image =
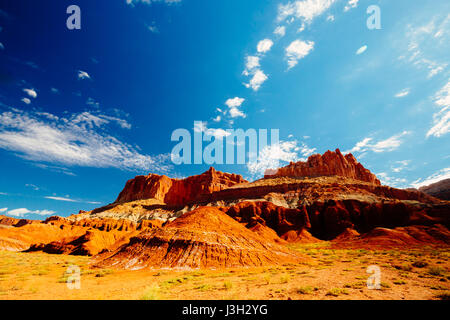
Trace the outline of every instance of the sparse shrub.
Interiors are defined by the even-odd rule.
[[[302,287],[297,289],[297,293],[302,294],[309,294],[313,292],[314,291],[318,291],[319,289],[318,287],[306,286],[304,287]]]
[[[229,290],[231,289],[233,285],[232,286],[232,282],[228,281],[225,281],[223,285],[223,287],[225,290]]]
[[[280,282],[282,284],[284,284],[289,282],[290,278],[290,276],[288,275],[283,275],[282,277],[281,275]]]
[[[346,294],[346,295],[348,294],[347,290],[340,288],[334,288],[330,290],[329,290],[326,295],[329,296],[334,296],[336,297],[342,294]]]
[[[154,286],[152,287],[147,288],[143,295],[140,298],[140,300],[159,300],[159,287]]]
[[[435,276],[443,276],[445,273],[445,269],[441,267],[435,266],[428,268],[428,274]]]

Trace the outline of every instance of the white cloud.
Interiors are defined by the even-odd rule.
[[[350,10],[352,8],[353,8],[357,7],[359,0],[349,0],[347,4],[344,8],[345,13],[346,12]]]
[[[264,175],[268,169],[276,169],[283,165],[287,164],[289,162],[306,161],[306,158],[313,154],[316,150],[316,148],[311,148],[303,142],[300,145],[297,140],[294,139],[287,141],[280,140],[279,144],[266,146],[258,155],[257,159],[249,161],[247,168],[250,174],[257,177]],[[287,138],[293,138],[292,134]]]
[[[404,89],[396,94],[395,97],[397,98],[401,98],[406,96],[410,93],[410,89],[406,88],[407,89]]]
[[[28,214],[35,214],[44,216],[49,215],[56,213],[55,211],[45,209],[43,210],[38,210],[32,211],[26,208],[19,208],[17,209],[16,209],[8,211],[8,215],[19,217],[23,217]]]
[[[244,85],[248,88],[252,88],[255,91],[257,91],[260,87],[268,78],[268,77],[262,70],[258,69],[254,71],[253,76],[249,83]]]
[[[349,150],[344,152],[344,154],[358,152],[363,153],[361,152],[372,151],[378,153],[384,152],[388,152],[396,150],[403,142],[403,137],[411,133],[408,131],[404,131],[401,133],[395,135],[384,140],[372,143],[373,139],[371,138],[366,138],[356,144],[353,148]]]
[[[245,100],[244,98],[234,97],[236,98],[228,99],[225,103],[229,108],[228,112],[232,118],[241,117],[246,117],[245,113],[240,110],[239,108]]]
[[[245,118],[246,116],[244,112],[235,107],[231,107],[229,110],[230,115],[232,118],[241,117]]]
[[[159,171],[166,172],[169,167],[163,163],[169,159],[164,155],[153,157],[138,152],[135,147],[121,141],[108,133],[108,125],[113,122],[121,123],[119,119],[105,115],[89,113],[73,114],[66,118],[57,118],[57,120],[51,120],[47,117],[31,112],[27,112],[14,109],[0,113],[0,148],[11,150],[25,159],[40,162],[57,163],[72,166],[99,167],[111,167],[126,170]],[[126,126],[123,122],[121,126]]]
[[[52,88],[50,89],[52,93],[57,94],[59,93],[59,90],[56,88]]]
[[[247,168],[251,175],[256,176],[254,175],[261,176],[269,169],[275,169],[280,167],[280,161],[284,162],[297,161],[298,157],[296,150],[297,146],[297,141],[280,141],[280,144],[266,146],[259,154],[257,160],[248,161]]]
[[[4,212],[8,210],[8,208],[0,208],[0,212]]]
[[[77,78],[78,76],[78,79],[82,80],[87,79],[91,79],[90,75],[87,72],[79,70],[78,73]]]
[[[284,37],[286,33],[286,29],[285,26],[279,26],[274,30],[274,34],[275,34],[281,37]]]
[[[243,73],[243,74],[247,76],[255,70],[260,67],[260,57],[256,56],[247,56],[246,59],[246,67]]]
[[[434,98],[437,106],[441,108],[440,111],[436,112],[433,116],[433,127],[427,132],[426,137],[433,136],[440,137],[450,132],[450,79],[445,86],[440,90],[437,93]]]
[[[367,50],[367,45],[365,45],[361,47],[356,51],[356,55],[359,55],[363,53]]]
[[[328,9],[336,0],[305,0],[301,1],[292,1],[284,5],[279,5],[277,21],[283,21],[289,18],[297,18],[302,20],[308,23],[312,22],[314,18],[320,15]]]
[[[28,94],[27,95],[33,98],[37,98],[37,92],[33,89],[23,89],[24,92]]]
[[[297,65],[298,61],[308,55],[311,50],[313,50],[314,46],[314,42],[312,41],[307,41],[295,40],[285,49],[287,61],[288,61],[288,69],[290,69],[296,65]]]
[[[262,39],[257,45],[257,49],[258,53],[265,53],[269,51],[273,45],[273,41],[269,39]]]
[[[240,107],[245,100],[244,98],[234,97],[236,98],[231,98],[226,101],[225,103],[229,108],[236,107]]]
[[[220,122],[222,118],[221,115],[217,115],[214,119],[213,117],[213,121],[216,122]]]
[[[22,98],[21,101],[28,105],[29,104],[31,103],[31,100],[28,98]]]
[[[331,22],[335,20],[335,19],[334,15],[328,15],[326,20],[328,21],[332,21]]]
[[[450,167],[439,170],[439,171],[424,179],[418,179],[410,184],[415,188],[419,188],[423,186],[427,186],[434,183],[438,182],[442,180],[449,179],[450,177]]]
[[[247,56],[246,67],[243,73],[246,76],[252,76],[252,77],[249,82],[250,83],[244,83],[244,84],[247,88],[251,88],[255,91],[257,91],[260,87],[268,78],[268,76],[259,68],[260,66],[260,57],[256,56]]]
[[[20,209],[16,209],[8,211],[8,213],[9,215],[21,217],[25,215],[31,213],[31,211],[25,208],[18,208]]]

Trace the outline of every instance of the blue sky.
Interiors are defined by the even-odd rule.
[[[152,172],[177,177],[184,177],[206,171],[210,165],[174,165],[169,158],[175,143],[170,138],[175,129],[184,128],[194,132],[194,121],[203,121],[200,131],[218,137],[226,129],[279,129],[281,145],[270,150],[255,163],[243,165],[215,165],[218,170],[242,174],[247,179],[258,179],[274,160],[298,161],[312,154],[340,148],[344,152],[351,152],[386,184],[398,187],[418,186],[450,176],[450,5],[449,1],[317,0],[286,1],[248,0],[210,1],[206,0],[154,1],[39,1],[2,1],[0,14],[0,214],[42,219],[51,214],[64,216],[113,202],[127,180],[137,175]],[[66,8],[74,3],[81,8],[81,30],[68,30]],[[365,23],[369,16],[366,11],[370,5],[378,5],[381,13],[381,29],[370,30]]]

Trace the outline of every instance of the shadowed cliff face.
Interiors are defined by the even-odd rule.
[[[380,182],[375,175],[361,165],[352,154],[347,154],[344,157],[338,148],[335,152],[327,151],[323,155],[317,154],[309,157],[306,162],[302,162],[292,163],[285,167],[275,170],[271,169],[266,172],[266,177],[307,177],[330,176],[340,176],[354,179],[380,185]]]
[[[166,176],[151,174],[147,176],[138,176],[133,179],[128,181],[125,187],[116,200],[118,203],[153,198],[159,200],[163,203],[176,206],[192,203],[213,192],[225,189],[236,184],[248,182],[239,175],[220,172],[211,167],[208,171],[200,175],[192,176],[185,179],[172,179]]]

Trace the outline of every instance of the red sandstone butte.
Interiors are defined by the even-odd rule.
[[[168,205],[185,205],[199,200],[215,191],[220,191],[236,184],[248,182],[239,175],[220,172],[211,167],[210,169],[202,174],[193,176],[183,179],[172,179],[164,175],[150,174],[146,176],[138,176],[128,181],[123,190],[119,195],[116,201],[120,203],[138,200],[149,199],[153,198],[159,200]]]
[[[377,177],[356,160],[356,158],[351,154],[343,155],[338,148],[334,151],[336,152],[328,151],[323,154],[324,155],[316,154],[309,157],[305,163],[301,161],[294,163],[292,162],[287,166],[277,169],[279,170],[269,169],[266,173],[265,178],[282,177],[308,177],[331,176],[341,176],[380,185],[381,184]]]

